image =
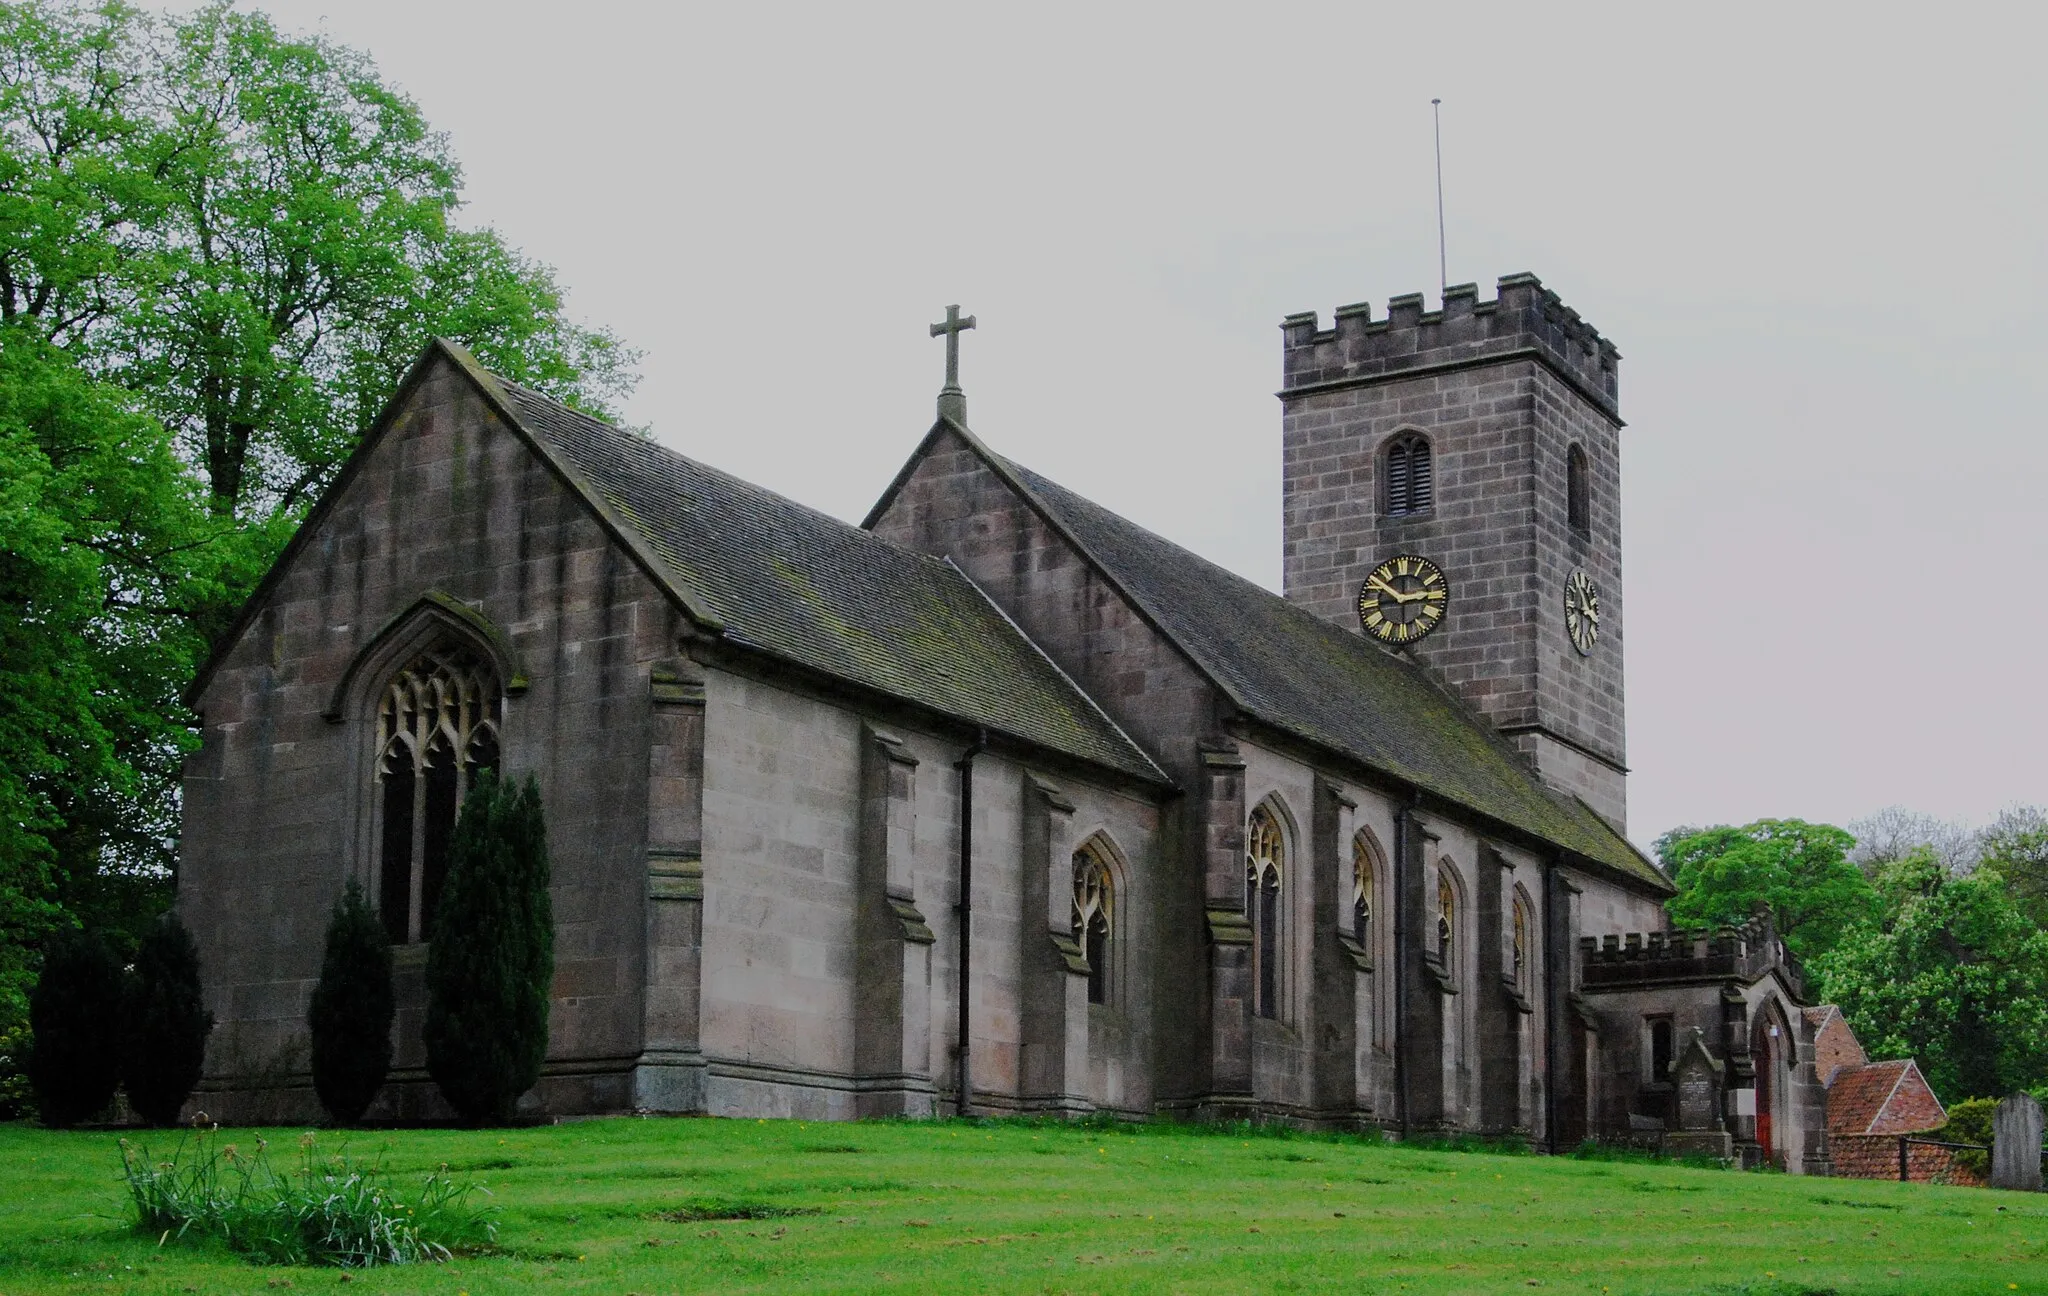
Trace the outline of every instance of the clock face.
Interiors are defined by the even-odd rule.
[[[1429,560],[1415,555],[1401,555],[1384,561],[1372,570],[1361,587],[1358,605],[1362,626],[1367,633],[1383,642],[1396,645],[1414,643],[1440,625],[1448,605],[1448,584],[1441,570]]]
[[[1566,582],[1564,600],[1567,633],[1573,645],[1581,655],[1591,655],[1597,641],[1599,625],[1599,598],[1597,586],[1582,568],[1574,568]]]

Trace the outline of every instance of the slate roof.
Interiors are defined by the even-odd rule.
[[[1918,1133],[1936,1129],[1946,1123],[1946,1113],[1911,1059],[1875,1062],[1840,1074],[1827,1092],[1826,1104],[1828,1133],[1843,1135],[1892,1135]]]
[[[567,462],[605,509],[643,540],[680,588],[670,590],[695,612],[716,618],[726,639],[1002,734],[1159,785],[1170,782],[1156,764],[962,573],[949,562],[903,550],[839,520],[612,426],[501,378],[495,380],[518,423]]]
[[[1030,470],[996,455],[965,429],[948,423],[1096,564],[1241,710],[1261,721],[1593,861],[1663,894],[1673,889],[1662,873],[1583,801],[1546,788],[1527,761],[1484,719],[1445,689],[1423,667],[1391,654]]]

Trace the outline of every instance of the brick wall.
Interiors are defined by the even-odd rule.
[[[1899,1180],[1899,1137],[1883,1135],[1838,1135],[1829,1137],[1834,1174],[1839,1177],[1887,1180]],[[1907,1179],[1911,1182],[1944,1184],[1960,1186],[1983,1186],[1986,1181],[1984,1174],[1959,1165],[1955,1149],[1913,1143],[1908,1149]]]

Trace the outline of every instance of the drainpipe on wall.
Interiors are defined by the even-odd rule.
[[[1395,818],[1394,882],[1394,965],[1393,969],[1395,1094],[1398,1125],[1401,1137],[1405,1142],[1410,1135],[1409,1092],[1407,1069],[1408,1023],[1406,984],[1409,933],[1407,920],[1409,857],[1414,828],[1412,818],[1415,798],[1411,795],[1410,802],[1398,811]]]
[[[975,757],[986,749],[987,732],[981,729],[955,766],[959,777],[958,941],[957,1018],[957,1086],[956,1116],[968,1116],[971,1108],[971,950],[973,859],[973,775]]]
[[[1552,1154],[1558,1153],[1557,1090],[1559,1062],[1557,1040],[1558,1021],[1561,999],[1557,992],[1557,957],[1564,925],[1557,919],[1555,907],[1558,903],[1557,864],[1553,857],[1543,863],[1544,915],[1543,968],[1544,972],[1545,1132],[1545,1149]]]

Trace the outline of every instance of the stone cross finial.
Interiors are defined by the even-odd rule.
[[[938,398],[939,415],[964,425],[966,416],[964,393],[958,382],[959,333],[977,326],[973,315],[961,317],[958,304],[946,307],[946,321],[930,325],[930,336],[935,337],[946,336],[946,365],[945,384]]]

